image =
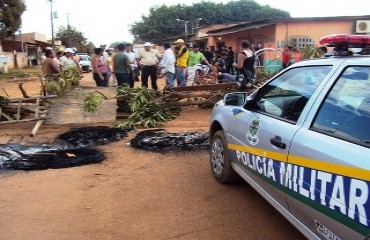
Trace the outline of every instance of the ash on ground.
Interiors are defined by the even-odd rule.
[[[0,145],[0,170],[15,170],[42,170],[52,168],[62,168],[79,166],[89,164],[100,163],[106,159],[105,155],[98,150],[89,147],[105,144],[110,142],[117,141],[127,136],[127,134],[130,130],[124,129],[112,128],[104,126],[99,126],[97,127],[88,127],[76,128],[69,131],[58,136],[54,144],[51,145],[43,144],[31,146],[16,144],[6,144]]]
[[[96,127],[86,127],[76,128],[69,131],[58,136],[57,140],[60,140],[74,146],[84,147],[96,145],[101,145],[109,143],[115,141],[117,141],[127,136],[129,131],[132,129],[127,129],[113,128],[105,126],[98,126]]]
[[[130,145],[135,148],[142,149],[158,151],[161,150],[192,150],[207,149],[209,148],[208,141],[209,136],[208,132],[193,132],[173,133],[167,132],[163,129],[158,129],[156,130],[149,130],[143,131],[137,134],[135,138],[131,140]]]

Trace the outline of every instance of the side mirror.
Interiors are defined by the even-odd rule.
[[[223,100],[225,105],[238,106],[244,105],[245,101],[247,97],[247,94],[243,92],[237,92],[233,93],[229,93],[225,95],[224,100]]]

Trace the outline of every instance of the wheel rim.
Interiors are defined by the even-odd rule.
[[[223,145],[220,139],[215,139],[213,142],[211,150],[211,159],[213,172],[217,175],[221,175],[223,173],[224,163],[224,150]]]

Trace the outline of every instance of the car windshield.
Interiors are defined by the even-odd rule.
[[[89,57],[86,55],[80,55],[80,60],[83,61],[89,61]]]
[[[287,96],[291,96],[302,95],[311,96],[313,92],[317,87],[322,80],[323,80],[330,70],[332,66],[311,66],[309,67],[299,68],[293,69],[289,71],[282,75],[274,81],[269,84],[269,88],[270,92],[265,95],[265,97]]]

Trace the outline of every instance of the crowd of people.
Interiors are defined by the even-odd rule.
[[[157,80],[157,75],[159,66],[166,79],[166,87],[170,88],[178,86],[189,86],[200,83],[195,80],[203,70],[214,77],[215,83],[226,82],[237,82],[240,89],[246,89],[251,88],[255,77],[254,63],[256,58],[249,42],[245,40],[241,42],[241,52],[235,53],[232,48],[224,46],[220,49],[200,49],[198,43],[188,47],[183,39],[178,39],[173,47],[168,43],[164,43],[164,52],[162,56],[151,43],[145,42],[143,51],[135,52],[132,45],[120,43],[111,51],[106,49],[106,44],[94,49],[95,53],[92,57],[91,61],[93,76],[97,86],[108,87],[111,76],[114,84],[120,86],[124,84],[132,88],[136,80],[141,82],[142,87],[148,88],[149,76],[151,81],[151,87],[156,90],[158,89]],[[79,57],[75,48],[67,48],[62,52],[54,53],[53,49],[46,49],[43,64],[44,77],[60,73],[64,68],[73,66],[76,67],[82,76],[82,72],[79,62]],[[298,50],[292,49],[285,45],[282,55],[282,67],[285,68],[289,66],[293,53],[294,59],[297,62],[302,60],[302,53]]]
[[[178,39],[173,50],[171,49],[171,45],[167,43],[163,45],[165,50],[161,64],[166,78],[166,86],[170,88],[177,86],[191,86],[196,83],[195,79],[203,69],[206,69],[207,74],[210,74],[215,77],[216,82],[238,82],[240,88],[245,87],[251,87],[251,84],[255,75],[254,66],[254,62],[255,58],[253,52],[250,48],[250,44],[247,40],[242,42],[242,51],[236,55],[232,48],[233,47],[223,47],[219,50],[209,50],[208,48],[201,50],[199,44],[194,44],[190,47],[186,46],[183,39]]]
[[[80,60],[79,56],[76,54],[77,50],[78,49],[72,48],[67,48],[63,51],[59,51],[55,53],[52,48],[46,48],[45,51],[44,58],[42,62],[42,69],[44,77],[48,78],[53,76],[61,72],[65,69],[71,67],[75,67],[78,71],[80,74],[81,77],[82,75],[82,70],[80,64],[79,65]]]

